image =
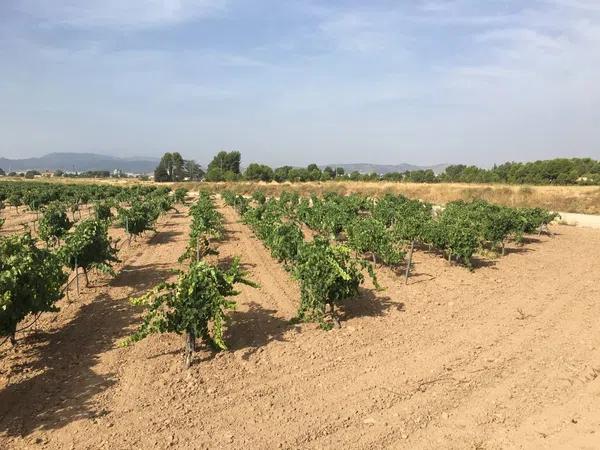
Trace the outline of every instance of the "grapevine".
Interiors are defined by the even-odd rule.
[[[61,288],[67,279],[67,275],[63,272],[59,257],[54,253],[46,249],[37,248],[34,238],[28,233],[20,236],[15,235],[0,239],[0,335],[9,336],[14,345],[17,324],[28,315],[49,311],[57,311],[54,303],[62,297]]]
[[[79,267],[82,268],[86,278],[86,282],[89,286],[88,272],[91,268],[107,274],[115,275],[112,264],[118,262],[117,251],[113,245],[113,242],[108,235],[108,225],[105,221],[101,221],[92,219],[87,219],[82,221],[74,228],[73,232],[67,235],[63,246],[58,250],[66,266],[77,272]]]
[[[47,207],[39,221],[39,237],[46,242],[47,245],[58,243],[65,235],[71,227],[72,223],[68,218],[65,208],[61,205],[57,203],[53,203]]]

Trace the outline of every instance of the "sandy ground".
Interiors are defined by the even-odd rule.
[[[581,214],[575,213],[571,213],[561,212],[559,222],[568,225],[591,228],[600,229],[600,215]]]
[[[555,225],[556,237],[532,237],[524,247],[510,246],[507,256],[495,261],[480,262],[474,273],[418,250],[414,274],[408,285],[389,269],[381,268],[378,275],[385,290],[377,292],[367,283],[360,297],[344,308],[342,328],[326,332],[313,325],[290,325],[299,297],[297,285],[227,207],[227,234],[219,246],[221,263],[238,254],[260,289],[244,287],[226,334],[231,351],[215,354],[202,347],[191,370],[184,369],[181,357],[182,337],[171,335],[153,336],[127,349],[115,346],[139,322],[139,314],[125,300],[167,277],[184,247],[190,221],[183,215],[168,215],[155,238],[123,248],[120,274],[113,280],[99,279],[73,304],[63,304],[61,313],[45,317],[37,331],[23,335],[16,352],[5,347],[0,355],[0,448],[94,449],[99,448],[424,448],[489,449],[520,448],[600,448],[600,379],[600,333],[596,330],[600,307],[600,233],[596,230]]]

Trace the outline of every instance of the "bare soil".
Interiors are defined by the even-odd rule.
[[[299,301],[299,287],[229,208],[224,208],[227,232],[214,259],[225,263],[237,254],[260,288],[243,287],[227,331],[228,352],[215,353],[202,346],[189,371],[182,364],[183,337],[172,335],[153,336],[125,349],[116,345],[139,324],[139,313],[126,299],[169,277],[185,247],[190,220],[183,214],[171,214],[162,219],[158,235],[122,248],[120,272],[115,279],[96,278],[72,304],[61,303],[61,313],[44,315],[36,330],[24,332],[16,351],[4,346],[0,354],[0,448],[96,449],[101,448],[457,448],[503,449],[508,448],[600,448],[600,410],[597,406],[600,393],[600,335],[597,324],[600,313],[600,233],[596,230],[554,225],[555,236],[530,237],[525,247],[510,246],[506,256],[494,261],[480,261],[474,273],[421,250],[415,253],[415,271],[408,284],[390,269],[379,267],[379,280],[386,290],[377,292],[367,282],[360,297],[342,310],[342,328],[326,332],[311,324],[290,325]]]

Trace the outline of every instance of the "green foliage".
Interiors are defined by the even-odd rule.
[[[291,268],[290,264],[296,261],[301,248],[304,242],[303,233],[297,224],[292,222],[285,222],[275,221],[265,239],[266,245],[271,249],[271,253],[274,258],[283,263],[288,270]]]
[[[184,172],[186,177],[191,181],[198,181],[204,177],[205,173],[201,168],[199,164],[198,164],[193,160],[186,160],[184,164]]]
[[[268,182],[273,181],[274,173],[272,168],[266,165],[254,163],[251,163],[246,169],[244,173],[244,177],[246,180],[257,181],[263,181]]]
[[[176,152],[173,153],[167,152],[162,157],[154,173],[154,178],[156,182],[177,181],[182,181],[185,175],[184,168],[185,163],[180,153]]]
[[[251,201],[245,197],[241,195],[237,195],[231,191],[227,190],[222,192],[221,196],[227,205],[233,207],[240,215],[244,215],[248,208]]]
[[[112,246],[113,242],[108,235],[108,222],[100,220],[87,219],[80,222],[71,233],[66,236],[64,244],[58,251],[65,265],[73,270],[77,267],[82,267],[86,272],[91,269],[96,269],[102,272],[114,275],[111,263],[119,262],[117,255],[117,250]]]
[[[68,231],[72,227],[72,222],[69,220],[64,206],[58,203],[52,203],[47,207],[39,221],[39,237],[49,245],[58,242]]]
[[[475,183],[484,183],[497,182],[515,184],[534,184],[539,185],[552,184],[559,185],[582,184],[600,184],[600,162],[589,158],[558,158],[555,159],[521,163],[509,162],[496,166],[489,170],[479,168],[475,166],[455,165],[447,167],[444,173],[439,176],[440,181]]]
[[[138,341],[153,333],[173,332],[178,334],[189,333],[193,336],[198,336],[220,349],[227,349],[223,337],[226,319],[226,311],[235,308],[235,302],[228,299],[240,293],[234,289],[234,285],[240,283],[252,286],[257,286],[246,278],[246,273],[242,271],[237,260],[225,271],[203,261],[193,262],[187,272],[180,272],[177,283],[162,283],[145,295],[132,300],[133,304],[143,306],[145,310],[143,322],[137,332],[130,337],[129,342]]]
[[[264,204],[266,202],[266,198],[265,193],[259,190],[255,190],[252,195],[252,199],[258,203],[260,205]]]
[[[437,221],[433,223],[429,229],[431,242],[440,249],[445,250],[451,255],[461,258],[464,263],[467,267],[472,268],[472,263],[471,259],[478,247],[479,243],[477,225],[468,216],[458,213],[451,209],[446,209],[441,215]]]
[[[94,212],[96,220],[107,220],[105,221],[111,220],[113,216],[111,208],[111,203],[106,201],[103,201],[94,203]]]
[[[190,208],[189,213],[192,219],[188,245],[186,250],[179,260],[182,261],[188,258],[195,259],[199,259],[208,254],[216,254],[216,251],[210,247],[209,239],[214,238],[220,238],[223,231],[223,217],[218,211],[214,203],[213,199],[209,194],[202,192],[197,202]]]
[[[158,205],[147,201],[147,202],[136,203],[129,208],[118,208],[118,213],[119,225],[124,228],[130,236],[138,236],[147,231],[156,231],[154,225],[160,214],[162,208]]]
[[[374,262],[377,255],[385,265],[398,265],[404,260],[404,253],[400,251],[395,247],[392,235],[386,228],[383,223],[376,219],[369,217],[356,218],[346,229],[348,237],[348,245],[360,254],[369,253],[373,256]]]
[[[47,311],[56,311],[54,303],[62,297],[61,288],[67,279],[67,275],[63,272],[61,262],[55,253],[45,249],[38,248],[34,239],[29,233],[20,236],[16,235],[0,238],[0,336],[14,336],[17,324],[29,314],[34,314]]]
[[[323,328],[328,328],[332,325],[325,322],[326,305],[330,305],[330,310],[333,316],[335,306],[339,306],[346,300],[357,296],[359,292],[358,288],[365,281],[361,271],[365,267],[370,268],[370,273],[376,283],[372,269],[366,262],[353,258],[349,248],[341,245],[330,245],[327,240],[317,237],[313,242],[303,245],[300,249],[297,263],[294,269],[294,275],[300,283],[301,301],[297,315],[297,319],[301,321],[318,321]]]
[[[299,219],[303,221],[310,228],[332,237],[337,237],[351,222],[358,214],[360,209],[360,205],[355,203],[355,197],[350,196],[345,197],[330,193],[325,195],[323,199],[313,195],[310,202],[306,199],[301,199],[298,205],[297,211]]]
[[[19,192],[13,192],[8,195],[7,200],[10,205],[14,207],[18,212],[18,207],[22,205],[23,205],[22,194]]]
[[[560,216],[558,213],[551,212],[542,208],[517,208],[516,212],[518,216],[517,223],[517,228],[524,233],[533,233],[539,230],[542,225],[547,225]]]
[[[394,238],[403,241],[423,241],[427,229],[430,223],[433,219],[431,205],[417,200],[411,200],[403,196],[395,196],[390,194],[383,197],[372,205],[372,215],[379,220],[387,227],[391,227]]]
[[[216,170],[220,171],[222,173],[230,172],[234,174],[240,174],[240,170],[241,156],[240,152],[236,151],[229,152],[221,151],[215,156],[208,166],[208,173],[207,175]]]
[[[183,188],[177,188],[174,192],[174,198],[175,202],[181,204],[185,204],[186,198],[188,191],[187,189]]]

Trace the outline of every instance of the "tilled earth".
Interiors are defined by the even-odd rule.
[[[127,299],[170,277],[186,244],[190,223],[185,211],[162,218],[157,235],[123,246],[117,278],[96,277],[78,298],[71,290],[71,303],[62,300],[60,314],[49,314],[21,335],[17,349],[0,348],[0,448],[106,449],[127,448],[462,448],[485,449],[524,448],[600,448],[600,334],[597,327],[600,308],[600,231],[554,225],[555,237],[531,237],[523,248],[511,244],[507,255],[495,261],[480,261],[474,273],[420,249],[415,254],[415,270],[406,286],[403,277],[386,268],[377,269],[383,292],[366,283],[360,297],[342,310],[342,328],[326,332],[311,324],[290,325],[300,298],[297,284],[229,208],[223,208],[227,232],[214,259],[225,263],[237,254],[260,288],[242,287],[227,333],[229,351],[216,354],[202,345],[190,370],[182,366],[183,337],[172,335],[152,336],[132,346],[119,348],[118,343],[135,329],[141,317]]]

